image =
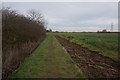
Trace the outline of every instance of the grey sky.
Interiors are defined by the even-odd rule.
[[[94,31],[101,30],[105,29],[110,30],[110,26],[113,21],[114,27],[114,31],[116,31],[119,29],[117,28],[118,22],[118,3],[116,2],[57,2],[37,2],[33,3],[27,2],[15,2],[17,3],[11,2],[6,2],[8,3],[3,3],[4,6],[11,7],[13,9],[18,11],[19,13],[26,14],[26,12],[30,9],[35,9],[40,11],[46,17],[44,18],[48,20],[48,28],[52,28],[52,30],[63,31],[80,31],[78,32],[87,31]]]

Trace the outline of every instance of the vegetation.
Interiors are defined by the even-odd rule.
[[[41,41],[45,38],[46,34],[45,31],[46,33],[45,26],[45,22],[43,17],[40,17],[43,15],[41,14],[38,15],[38,14],[40,12],[36,12],[35,10],[29,12],[29,15],[35,15],[35,14],[37,15],[36,17],[32,16],[29,16],[25,17],[25,16],[18,13],[16,11],[9,8],[3,8],[2,13],[2,37],[3,35],[2,40],[2,44],[3,42],[2,47],[3,53],[2,58],[3,60],[2,64],[3,62],[2,68],[3,78],[6,78],[24,61],[26,57],[28,57],[33,50],[39,45]],[[33,19],[36,18],[38,19]],[[35,13],[32,13],[33,12]]]
[[[64,38],[71,41],[72,42],[74,42],[83,46],[83,47],[87,47],[92,50],[97,51],[102,54],[102,55],[107,56],[115,60],[119,60],[118,57],[118,33],[54,33],[58,35],[59,35]]]
[[[94,51],[98,51],[101,54],[108,57],[113,58],[109,60],[115,59],[113,60],[118,61],[120,61],[118,57],[118,33],[108,33],[104,30],[103,32],[93,33],[58,33],[58,31],[57,31],[53,33],[52,29],[46,30],[45,28],[47,23],[46,22],[42,14],[34,9],[29,11],[27,16],[22,15],[17,12],[16,11],[9,8],[3,8],[2,13],[2,44],[2,53],[3,51],[2,58],[2,74],[3,79],[10,78],[12,75],[12,78],[84,78],[84,76],[81,71],[76,65],[64,49],[53,35],[58,35],[62,37],[63,38],[60,39],[65,38],[63,42],[68,40],[75,43],[80,45],[84,47],[87,47],[94,52]],[[74,52],[73,50],[73,55],[75,52],[75,57],[76,55],[75,50]],[[47,35],[48,35],[46,38],[46,32],[48,32]],[[41,42],[44,40],[43,44]],[[80,52],[79,50],[78,53]]]
[[[33,53],[24,63],[12,76],[12,78],[82,78],[84,77],[80,70],[79,69],[76,65],[72,60],[69,55],[68,55],[60,44],[56,39],[54,36],[50,35],[48,35],[46,39],[43,42]]]

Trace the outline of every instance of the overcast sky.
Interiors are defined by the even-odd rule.
[[[105,29],[110,30],[111,26],[111,23],[113,23],[114,27],[114,31],[118,31],[118,3],[116,2],[33,2],[35,3],[31,2],[7,2],[2,4],[4,5],[2,6],[6,7],[10,7],[15,10],[22,14],[26,14],[27,11],[31,9],[34,9],[39,10],[44,16],[46,20],[47,18],[48,24],[48,29],[50,28],[54,31],[67,31],[74,32],[72,31],[80,32],[84,31],[95,32],[99,30],[101,30]]]

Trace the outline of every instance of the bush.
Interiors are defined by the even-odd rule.
[[[39,18],[41,19],[41,21],[31,20],[31,17],[25,17],[25,16],[18,13],[16,11],[9,8],[3,8],[2,13],[2,42],[3,56],[2,54],[3,62],[3,67],[2,65],[3,71],[2,69],[3,73],[3,78],[6,78],[24,61],[26,57],[28,57],[32,52],[42,41],[45,37],[46,35],[45,22],[43,17]]]
[[[8,45],[11,44],[9,45],[20,42],[22,41],[23,42],[30,41],[28,40],[33,41],[38,40],[40,37],[45,36],[45,32],[46,32],[44,25],[45,24],[40,24],[35,21],[32,20],[28,17],[26,17],[17,13],[17,12],[12,10],[8,8],[4,9],[3,9],[2,13],[3,12],[2,16],[4,17],[2,18],[3,24],[3,31],[2,29],[3,33],[3,47]]]

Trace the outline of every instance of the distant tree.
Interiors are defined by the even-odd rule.
[[[46,30],[46,32],[49,32],[49,30]]]
[[[58,32],[60,31],[56,31],[54,32]]]
[[[50,30],[46,30],[46,32],[52,32],[52,29],[48,29]]]
[[[97,32],[99,33],[101,31],[98,30]]]

